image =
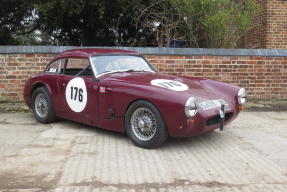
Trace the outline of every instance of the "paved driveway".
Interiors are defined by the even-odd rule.
[[[183,139],[169,139],[162,147],[152,150],[147,150],[136,147],[123,135],[87,126],[69,121],[61,120],[53,124],[43,125],[36,122],[30,113],[0,113],[0,191],[14,190],[25,191],[132,191],[254,191],[262,192],[277,191],[287,192],[287,112],[243,112],[231,125],[227,126],[224,132],[215,131],[198,137]]]

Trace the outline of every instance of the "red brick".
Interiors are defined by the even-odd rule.
[[[231,61],[230,60],[226,61],[225,60],[220,63],[225,64],[231,64]]]
[[[256,61],[250,60],[246,62],[248,63],[246,64],[256,64]]]
[[[186,63],[189,64],[196,64],[196,60],[187,60]]]
[[[210,64],[210,61],[208,60],[202,60],[202,64]]]
[[[21,81],[19,80],[9,80],[10,83],[19,83]]]
[[[166,60],[167,65],[168,64],[171,63],[175,63],[175,60]]]

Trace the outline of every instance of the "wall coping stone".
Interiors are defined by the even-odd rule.
[[[287,57],[287,49],[234,49],[212,48],[171,48],[149,47],[109,47],[103,46],[105,47],[82,47],[83,48],[106,48],[121,49],[133,51],[137,52],[144,55],[184,55],[189,56],[187,55],[196,56],[254,56],[277,57]],[[56,54],[63,51],[74,48],[81,48],[81,47],[71,46],[0,46],[0,54],[28,54],[43,53],[47,53]]]

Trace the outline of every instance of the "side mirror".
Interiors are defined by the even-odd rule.
[[[93,82],[99,82],[101,80],[93,76],[92,79]]]

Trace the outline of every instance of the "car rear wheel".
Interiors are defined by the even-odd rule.
[[[126,113],[125,120],[125,126],[127,134],[134,144],[140,147],[145,148],[154,148],[160,145],[166,140],[168,135],[166,129],[164,121],[159,111],[154,105],[149,102],[141,100],[142,101],[137,101],[132,104],[128,109]]]
[[[36,120],[41,123],[49,123],[54,121],[56,117],[55,114],[50,95],[46,87],[39,87],[33,92],[32,97],[32,106],[33,114]]]

